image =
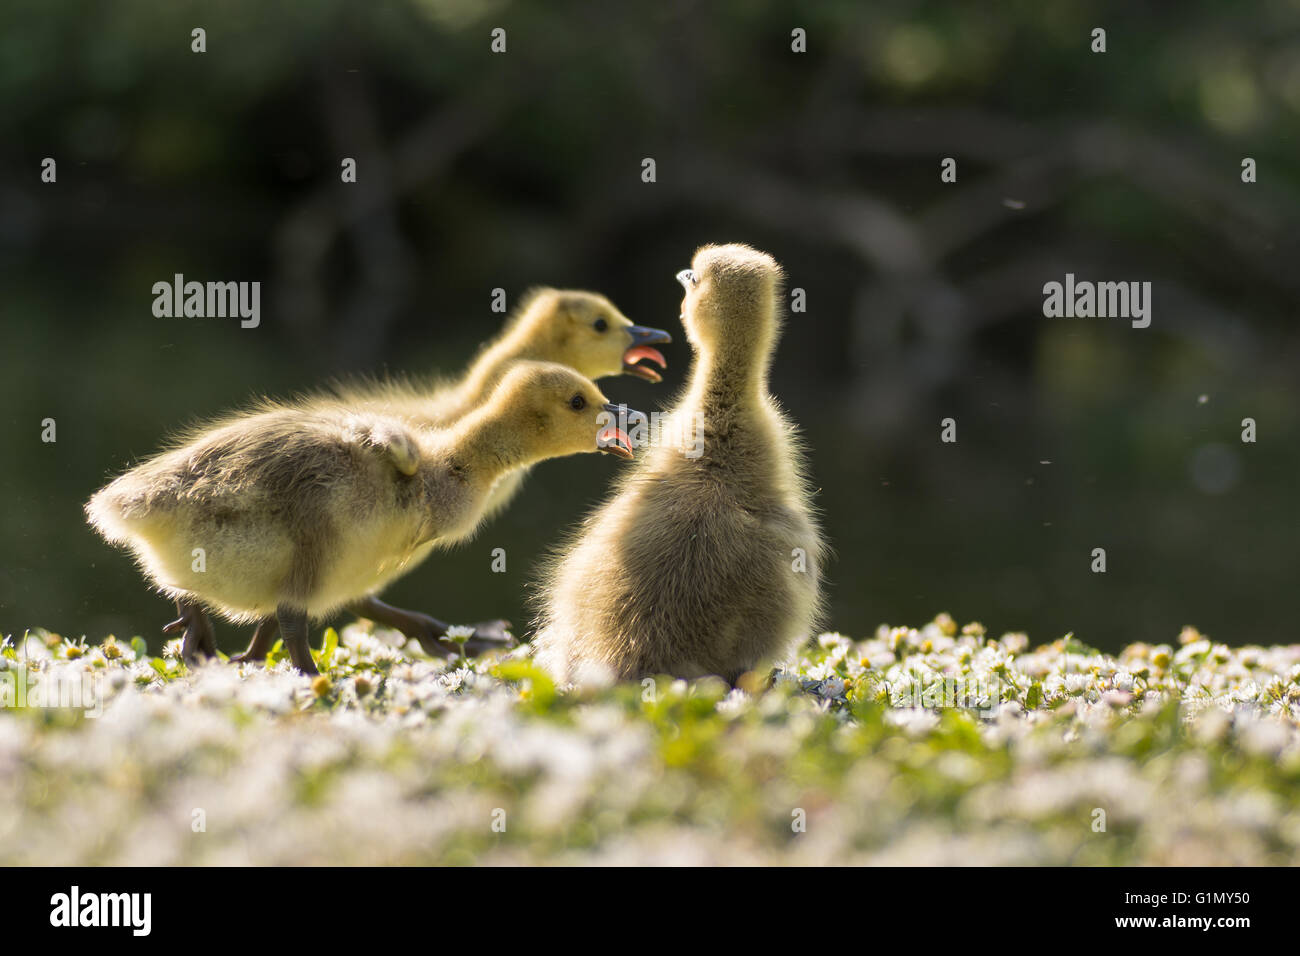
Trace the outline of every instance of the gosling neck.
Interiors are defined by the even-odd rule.
[[[470,367],[457,389],[459,407],[464,410],[482,407],[512,363],[518,360],[533,357],[530,353],[525,323],[521,320],[480,354]]]
[[[531,453],[510,413],[504,413],[487,405],[467,414],[454,428],[454,462],[469,475],[471,480],[489,485],[512,470],[534,463],[537,457]]]
[[[771,347],[770,341],[750,338],[743,341],[725,340],[711,347],[700,350],[692,380],[691,390],[697,401],[707,406],[721,409],[744,406],[762,401],[767,398]]]

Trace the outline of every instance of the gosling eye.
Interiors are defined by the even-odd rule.
[[[571,409],[575,411],[581,411],[585,408],[587,403],[585,397],[580,394],[575,394],[569,401],[568,403]]]
[[[699,280],[695,273],[690,269],[685,269],[676,274],[677,281],[683,285],[688,291],[698,285]]]
[[[604,333],[608,328],[608,321],[602,317],[595,320],[593,327],[597,333]]]

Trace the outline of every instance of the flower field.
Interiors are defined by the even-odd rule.
[[[920,629],[883,627],[863,641],[824,633],[771,674],[750,674],[734,690],[719,681],[660,681],[560,689],[531,664],[527,646],[500,658],[445,662],[406,652],[399,635],[355,624],[326,634],[318,679],[301,678],[273,653],[271,667],[215,662],[191,669],[175,659],[175,645],[155,659],[140,641],[73,642],[40,630],[4,644],[0,667],[0,864],[19,864],[1173,864],[1296,864],[1300,856],[1300,645],[1228,648],[1188,628],[1165,644],[1135,645],[1112,657],[1067,637],[1037,648],[1022,634],[991,635],[942,615]]]

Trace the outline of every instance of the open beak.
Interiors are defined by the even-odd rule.
[[[676,274],[676,278],[688,295],[698,284],[698,279],[693,270],[688,268],[680,271]],[[683,308],[679,319],[685,321],[685,300],[683,300]]]
[[[629,409],[625,406],[610,403],[603,406],[603,411],[614,417],[614,422],[601,428],[597,435],[597,448],[601,451],[614,454],[629,461],[634,458],[633,443],[628,431],[644,426],[649,420],[643,413]]]
[[[631,335],[632,344],[623,355],[623,372],[656,383],[662,381],[662,376],[653,368],[648,365],[637,365],[642,358],[656,363],[662,368],[666,368],[666,361],[663,355],[651,345],[668,343],[672,341],[669,332],[658,329],[634,325],[627,328],[627,332]]]

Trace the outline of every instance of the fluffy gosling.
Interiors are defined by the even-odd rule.
[[[632,458],[629,436],[609,424],[614,408],[592,382],[568,367],[551,363],[519,362],[507,372],[486,402],[445,429],[413,425],[398,417],[353,409],[343,402],[314,399],[298,404],[270,404],[192,431],[170,449],[128,471],[95,494],[85,507],[89,521],[108,541],[128,547],[156,588],[176,601],[179,618],[164,630],[183,633],[182,653],[187,660],[216,652],[208,609],[236,623],[275,619],[294,665],[305,674],[317,673],[308,644],[308,621],[366,601],[436,547],[447,547],[471,536],[481,520],[495,482],[512,469],[565,455],[601,450]],[[451,645],[435,642],[428,649],[449,653]]]
[[[798,637],[809,633],[822,609],[820,578],[827,549],[816,523],[802,455],[792,427],[768,391],[768,374],[779,329],[777,306],[782,271],[771,257],[742,244],[699,248],[690,267],[677,276],[685,288],[682,319],[696,358],[689,384],[661,431],[678,439],[648,449],[612,498],[587,518],[574,542],[547,571],[537,639],[539,664],[570,681],[607,674],[623,680],[662,673],[687,678],[715,674],[733,682],[760,661],[782,652]],[[687,436],[703,436],[698,446]]]

